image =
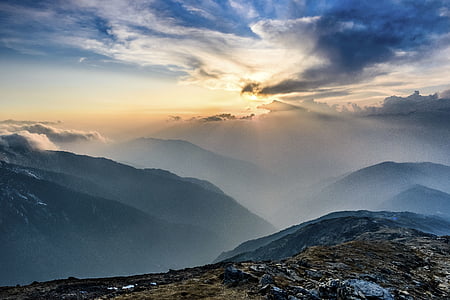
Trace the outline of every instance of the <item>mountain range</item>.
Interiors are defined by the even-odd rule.
[[[93,196],[75,191],[41,178],[28,169],[0,162],[0,241],[3,246],[0,250],[1,263],[0,274],[0,284],[12,284],[74,276],[88,277],[97,276],[107,276],[111,274],[132,274],[152,271],[160,271],[204,262],[195,254],[208,250],[213,242],[219,243],[217,234],[197,226],[174,224],[155,218],[139,210],[116,201]]]
[[[445,165],[430,163],[406,163],[385,162],[361,169],[339,177],[334,180],[300,191],[296,191],[288,196],[293,200],[285,207],[280,208],[278,215],[284,217],[287,224],[294,224],[301,220],[307,220],[333,211],[363,209],[374,210],[387,209],[395,211],[410,211],[429,214],[450,215],[449,205],[445,203],[446,193],[450,193],[450,187],[448,183],[450,179],[450,167]],[[431,194],[430,189],[436,190]]]
[[[426,237],[431,234],[445,235],[450,233],[449,189],[450,167],[431,163],[402,163],[386,162],[365,168],[319,184],[298,194],[297,200],[284,208],[286,221],[305,220],[343,207],[353,210],[333,212],[272,234],[276,230],[271,224],[251,212],[227,194],[223,189],[208,181],[192,177],[181,177],[163,169],[139,169],[109,159],[76,154],[62,151],[42,151],[18,144],[14,145],[0,144],[0,242],[7,246],[0,251],[3,267],[0,273],[0,284],[11,284],[73,276],[91,277],[155,272],[208,263],[216,257],[216,261],[277,260],[290,257],[309,247],[319,245],[334,245],[350,241]],[[264,184],[257,175],[246,181],[252,174],[264,174],[257,167],[212,154],[208,154],[183,141],[144,140],[136,142],[137,153],[142,153],[143,145],[152,144],[170,157],[178,157],[181,169],[188,169],[196,164],[191,152],[198,151],[197,163],[201,164],[201,155],[206,154],[213,173],[220,174],[220,169],[224,168],[223,178],[232,176],[251,192],[252,184]],[[186,163],[181,163],[182,153],[170,153],[170,149],[183,149],[186,145]],[[374,212],[355,208],[390,210]],[[231,249],[240,243],[234,250],[217,255],[225,249]],[[254,194],[253,205],[258,203],[258,195]]]
[[[280,188],[280,180],[276,180],[277,176],[268,170],[250,162],[225,156],[203,148],[184,140],[148,138],[140,138],[116,144],[110,144],[97,151],[97,154],[140,168],[158,168],[170,171],[181,176],[198,178],[206,180],[219,187],[227,194],[238,200],[243,205],[259,215],[265,215],[270,207],[270,196],[267,191],[271,189],[275,190]],[[270,187],[259,194],[261,187]]]
[[[404,211],[442,215],[450,215],[449,206],[444,199],[450,191],[447,183],[450,179],[450,167],[432,163],[407,163],[385,162],[374,165],[331,179],[327,179],[309,188],[294,189],[291,193],[292,186],[269,172],[251,163],[220,155],[183,140],[167,140],[151,138],[141,138],[118,144],[111,145],[100,151],[106,155],[120,161],[125,161],[137,166],[162,168],[184,176],[206,179],[228,194],[232,195],[239,203],[281,227],[293,224],[335,211],[360,209]],[[436,193],[432,194],[424,189],[434,189]],[[421,199],[426,199],[426,206]],[[424,187],[420,192],[418,186]]]
[[[190,178],[183,178],[166,171],[155,169],[138,169],[103,158],[97,158],[56,151],[39,151],[28,148],[10,148],[3,145],[0,149],[1,171],[5,174],[1,177],[2,209],[2,239],[9,245],[3,258],[9,257],[7,270],[16,269],[17,277],[3,273],[3,282],[25,282],[31,278],[48,279],[74,274],[81,276],[98,276],[108,274],[126,274],[164,270],[209,262],[221,251],[242,241],[274,231],[274,227],[259,217],[250,212],[213,185],[204,181]],[[94,264],[95,256],[103,257]],[[50,258],[54,260],[54,264],[47,264]],[[13,255],[22,251],[23,255]],[[41,262],[36,265],[31,262]]]

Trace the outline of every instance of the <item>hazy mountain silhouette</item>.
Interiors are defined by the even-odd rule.
[[[245,240],[266,234],[274,231],[274,227],[264,220],[248,211],[234,200],[210,184],[195,179],[183,178],[166,171],[149,169],[137,169],[107,159],[78,155],[69,152],[49,151],[32,151],[28,149],[11,149],[3,147],[0,151],[0,157],[12,163],[38,169],[34,171],[45,179],[66,187],[94,196],[115,200],[138,209],[150,215],[171,223],[187,224],[203,228],[216,234],[219,239],[210,244],[210,249],[219,252]]]
[[[450,179],[450,167],[445,165],[430,163],[406,163],[384,162],[351,173],[325,186],[301,195],[296,196],[297,200],[292,202],[288,209],[283,210],[279,213],[284,213],[286,218],[294,222],[300,219],[310,219],[332,211],[345,210],[365,209],[374,210],[379,209],[381,204],[402,192],[418,184],[445,192],[450,192],[450,187],[448,183]],[[407,210],[399,207],[396,210]]]
[[[429,188],[422,185],[417,184],[384,202],[380,205],[380,209],[383,209],[395,211],[408,211],[432,215],[441,215],[445,217],[450,217],[450,194],[434,189]]]
[[[23,283],[39,280],[45,280],[75,276],[83,277],[120,275],[159,271],[205,263],[205,258],[215,253],[211,246],[219,244],[219,238],[212,232],[196,226],[173,224],[154,218],[139,210],[115,201],[81,193],[42,179],[32,170],[0,162],[0,245],[0,285]]]
[[[171,171],[181,176],[193,177],[207,180],[218,186],[226,193],[237,199],[240,203],[255,212],[259,213],[264,212],[262,201],[255,201],[255,194],[259,191],[262,186],[273,185],[273,189],[277,187],[277,183],[273,180],[274,175],[260,167],[250,162],[236,159],[218,154],[200,147],[184,140],[179,140],[148,138],[141,138],[118,144],[114,144],[99,152],[102,155],[137,167],[154,168],[159,168]],[[263,198],[264,195],[257,195]]]
[[[313,220],[296,225],[264,237],[244,242],[233,250],[224,252],[215,261],[232,260],[239,258],[238,260],[257,259],[278,259],[282,257],[278,255],[266,254],[273,249],[285,248],[282,253],[288,252],[291,253],[285,257],[298,253],[302,247],[317,245],[329,245],[346,241],[353,239],[367,231],[374,232],[374,229],[371,229],[365,225],[373,222],[392,227],[411,228],[422,232],[439,235],[446,235],[450,234],[450,221],[437,217],[424,215],[408,212],[391,212],[387,211],[375,212],[362,210],[360,211],[344,211],[334,212]],[[356,227],[361,226],[361,228],[354,229],[354,234],[349,235],[345,228],[346,224],[349,220],[352,222],[358,219],[366,219],[373,220],[368,223],[365,221],[358,225],[360,221],[355,221]],[[290,250],[291,242],[287,243],[286,241],[297,240],[299,241],[292,241],[296,246]],[[325,222],[333,219],[336,221]],[[325,225],[330,226],[327,230]],[[373,227],[378,230],[380,227]],[[313,226],[320,223],[322,225]],[[279,250],[273,250],[277,253]]]

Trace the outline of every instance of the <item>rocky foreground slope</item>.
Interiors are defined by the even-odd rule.
[[[450,299],[450,237],[425,236],[401,238],[390,240],[365,240],[353,241],[334,246],[323,246],[311,247],[291,258],[280,261],[254,262],[243,262],[231,264],[221,263],[160,274],[152,274],[129,277],[122,277],[82,280],[71,278],[64,280],[39,283],[21,287],[0,287],[0,299],[269,299],[284,300],[307,299]]]

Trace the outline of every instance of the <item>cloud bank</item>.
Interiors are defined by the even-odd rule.
[[[31,133],[40,134],[47,136],[50,140],[56,143],[67,143],[85,141],[96,141],[105,142],[106,140],[100,133],[93,131],[87,132],[75,130],[60,129],[43,124],[35,124],[31,125],[21,126],[20,130],[26,131]]]
[[[50,141],[45,135],[41,134],[33,134],[25,131],[21,131],[23,132],[8,134],[0,134],[0,146],[14,149],[43,150],[56,150],[58,149],[55,144]]]
[[[450,113],[450,98],[441,98],[436,94],[425,96],[420,95],[418,90],[414,94],[404,97],[393,96],[386,98],[380,107],[366,107],[359,112],[361,113],[371,115],[389,115],[418,113],[425,112],[445,113]],[[446,97],[447,96],[444,92],[442,96]]]
[[[28,121],[4,120],[0,122],[0,137],[4,146],[18,147],[21,145],[28,149],[53,150],[59,149],[59,146],[70,143],[91,142],[99,142],[103,143],[108,140],[99,133],[95,131],[84,131],[68,129],[63,129],[52,126],[48,124],[57,125],[62,122],[40,122]]]
[[[419,91],[415,91],[414,93],[408,96],[394,96],[386,97],[378,106],[361,106],[356,103],[349,102],[338,105],[338,104],[331,105],[324,102],[316,101],[313,99],[301,100],[281,101],[275,100],[268,104],[258,106],[258,108],[265,109],[271,112],[294,111],[298,111],[333,114],[340,115],[347,115],[357,117],[401,115],[410,115],[416,113],[426,113],[435,114],[450,113],[450,95],[449,91],[445,91],[425,96],[421,95]]]

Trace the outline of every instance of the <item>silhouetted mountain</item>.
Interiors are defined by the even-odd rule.
[[[443,165],[431,163],[406,163],[385,162],[365,168],[364,168],[350,174],[324,187],[304,195],[297,196],[297,201],[293,202],[290,207],[282,212],[286,214],[286,217],[294,221],[300,218],[307,219],[338,210],[371,209],[369,210],[379,209],[381,204],[402,192],[418,184],[445,192],[450,192],[450,167]]]
[[[450,194],[446,193],[420,185],[414,185],[414,186],[402,192],[381,204],[379,208],[394,211],[408,211],[432,215],[440,215],[449,218],[450,216]]]
[[[233,260],[238,259],[239,261],[248,259],[278,259],[282,253],[294,253],[287,256],[289,256],[299,252],[304,247],[316,245],[331,245],[355,239],[360,235],[366,232],[374,232],[383,228],[411,228],[422,232],[439,235],[445,235],[450,233],[450,221],[436,217],[423,215],[407,212],[392,212],[384,211],[380,212],[362,211],[342,211],[328,214],[317,219],[296,225],[271,235],[257,239],[248,241],[243,243],[231,251],[223,252],[215,261]],[[356,228],[360,218],[367,221],[361,221],[360,228]],[[274,251],[280,254],[274,254],[270,251]],[[325,225],[330,226],[327,230]],[[274,255],[270,258],[267,255]]]
[[[271,103],[258,106],[258,109],[264,109],[268,110],[272,112],[281,112],[297,110],[302,111],[307,111],[304,107],[290,104],[288,103],[276,100],[273,100]]]
[[[230,197],[218,191],[214,191],[211,187],[205,188],[204,184],[181,178],[164,170],[138,169],[103,158],[96,158],[57,151],[32,151],[28,150],[18,151],[0,147],[0,154],[4,160],[20,165],[63,174],[66,176],[54,176],[43,173],[44,178],[69,188],[84,192],[94,196],[115,200],[172,223],[188,224],[204,228],[217,234],[220,239],[220,244],[215,245],[217,250],[226,248],[247,239],[266,234],[274,230],[273,226],[247,210]]]
[[[40,178],[35,171],[9,164],[0,161],[0,245],[0,285],[26,283],[37,280],[47,280],[71,276],[92,277],[131,274],[160,271],[208,262],[204,258],[217,253],[210,247],[219,243],[219,239],[214,233],[196,226],[171,224],[153,217],[139,210],[115,201],[80,193]]]
[[[232,158],[215,153],[183,140],[168,140],[152,138],[140,138],[123,143],[111,145],[98,152],[102,155],[137,167],[154,168],[159,168],[173,172],[181,176],[200,178],[211,182],[236,199],[242,204],[256,213],[264,213],[263,201],[255,201],[255,193],[257,193],[261,186],[272,184],[274,175],[258,166],[249,162]],[[260,197],[264,197],[264,195],[257,195],[256,198]],[[273,187],[276,188],[275,182]]]

